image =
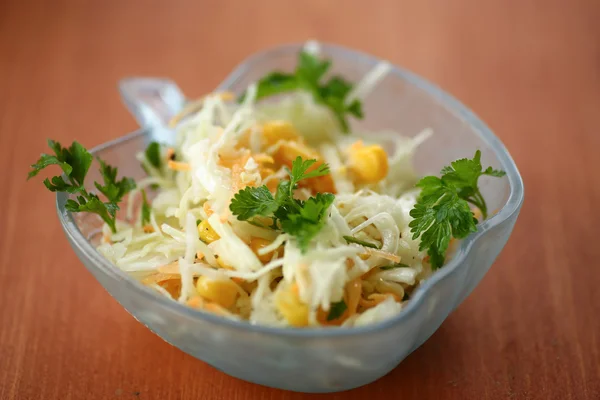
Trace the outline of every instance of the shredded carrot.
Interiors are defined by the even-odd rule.
[[[362,288],[362,282],[360,277],[349,282],[346,286],[346,300],[348,315],[348,317],[353,315],[356,313],[359,302],[361,298]]]
[[[392,293],[373,293],[365,299],[361,297],[359,300],[359,305],[364,308],[371,308],[381,303],[391,296],[396,302],[400,302],[401,300],[396,294]]]
[[[229,101],[234,100],[236,96],[233,92],[227,91],[222,91],[224,92],[219,92],[218,95],[223,101]]]
[[[245,150],[231,154],[219,154],[218,164],[224,167],[228,168],[232,168],[235,164],[239,164],[241,167],[245,166],[249,159],[251,155],[250,150],[246,149]]]
[[[231,167],[232,181],[232,192],[235,193],[239,192],[242,189],[247,186],[242,180],[241,175],[243,171],[244,173],[244,168],[239,164],[235,164]]]
[[[380,269],[376,267],[377,268],[373,268],[366,272],[360,278],[364,280],[367,279],[374,274],[380,271]]]
[[[169,128],[173,128],[184,118],[188,115],[198,111],[201,109],[204,103],[204,98],[199,99],[189,103],[177,114],[170,119],[169,124]]]
[[[178,171],[189,171],[191,168],[189,164],[189,163],[173,161],[174,160],[169,160],[167,164],[169,168]]]
[[[200,251],[199,250],[196,254],[196,259],[198,260],[202,260],[204,258],[204,254]]]
[[[401,262],[401,257],[397,255],[391,253],[376,249],[369,248],[365,248],[366,253],[370,255],[375,255],[391,261],[397,263]]]
[[[263,153],[259,153],[252,156],[257,163],[260,164],[272,164],[275,162],[272,156]]]
[[[145,278],[141,281],[143,285],[157,284],[159,285],[169,292],[170,295],[175,298],[178,297],[181,291],[181,280],[179,274],[167,273],[163,273],[159,272],[151,275]]]
[[[206,302],[203,308],[205,310],[218,315],[229,315],[230,313],[225,309],[221,306],[216,303],[210,302]]]
[[[214,212],[211,207],[209,203],[207,202],[206,201],[203,205],[203,208],[206,214],[210,217]]]
[[[193,308],[199,309],[203,307],[204,302],[202,298],[198,296],[195,296],[187,301],[187,305]]]
[[[158,267],[157,269],[160,273],[167,274],[180,274],[179,265],[180,264],[176,261],[169,264]]]
[[[173,148],[168,148],[166,152],[167,158],[167,160],[169,160],[173,161],[174,159],[175,152]]]
[[[346,263],[347,270],[350,270],[355,264],[353,260],[351,259],[346,259],[345,263]]]
[[[294,283],[290,288],[291,294],[292,292],[295,296],[299,296],[299,288],[297,283]]]
[[[148,224],[143,227],[143,231],[146,233],[150,233],[154,232],[154,228],[153,226]]]
[[[228,219],[231,214],[230,210],[228,208],[224,210],[223,211],[219,218],[220,218],[220,222],[223,223],[227,222]]]
[[[241,278],[232,278],[241,288],[249,294],[253,292],[252,291],[256,289],[257,285],[258,285],[256,281],[252,281],[252,282],[241,280]]]
[[[153,274],[147,277],[142,280],[142,283],[147,285],[148,284],[157,283],[159,284],[166,281],[173,280],[179,280],[180,278],[179,272],[177,270],[177,273],[169,272],[171,273],[163,273],[161,272]]]

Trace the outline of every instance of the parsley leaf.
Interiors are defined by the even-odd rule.
[[[347,305],[344,300],[340,300],[342,301],[331,303],[330,310],[327,317],[327,321],[331,321],[340,318],[344,313],[347,309]]]
[[[94,157],[82,145],[75,141],[69,148],[64,148],[56,141],[48,140],[48,145],[56,155],[42,154],[37,162],[31,166],[32,170],[28,174],[28,179],[34,177],[43,169],[52,165],[58,165],[62,170],[64,174],[45,179],[43,183],[51,192],[66,192],[72,194],[79,194],[74,198],[68,199],[65,206],[68,211],[75,212],[90,212],[96,214],[110,226],[112,232],[116,232],[116,213],[119,209],[118,204],[128,192],[135,188],[135,181],[129,177],[116,181],[117,169],[108,165],[98,158],[100,165],[100,173],[103,178],[104,186],[95,181],[96,188],[107,198],[108,202],[103,202],[96,194],[88,192],[84,187],[84,182]]]
[[[150,223],[151,209],[151,207],[147,199],[146,191],[142,189],[141,191],[142,195],[141,219],[141,224],[142,226],[146,225]]]
[[[283,231],[297,238],[298,245],[303,252],[306,251],[311,240],[317,235],[324,225],[325,221],[326,212],[335,198],[334,194],[324,193],[318,193],[315,197],[311,197],[303,203],[303,206],[298,211],[288,214],[286,219],[281,222]]]
[[[298,58],[298,64],[295,72],[297,77],[301,80],[312,84],[317,85],[321,79],[331,66],[331,62],[328,60],[319,60],[316,56],[304,51],[300,51]]]
[[[500,177],[505,175],[504,171],[494,170],[489,166],[484,172],[480,162],[481,152],[477,151],[473,159],[460,159],[453,162],[441,171],[442,177],[428,176],[421,179],[416,186],[422,189],[418,200],[410,214],[413,219],[409,224],[414,239],[421,237],[420,250],[427,250],[432,268],[436,269],[442,266],[445,260],[445,255],[451,238],[461,239],[476,231],[477,220],[472,213],[469,203],[473,204],[481,210],[483,218],[487,218],[487,206],[478,186],[478,180],[480,176],[485,175]]]
[[[281,181],[278,186],[274,197],[266,186],[256,187],[246,187],[234,195],[230,205],[230,210],[240,220],[254,223],[253,218],[259,216],[273,218],[272,228],[281,230],[295,237],[302,251],[306,251],[310,242],[323,227],[327,210],[335,198],[334,194],[320,193],[304,201],[294,199],[293,195],[298,183],[303,180],[325,175],[330,172],[328,166],[324,164],[315,167],[316,160],[309,160],[303,161],[301,157],[297,157],[292,164],[292,168],[288,172],[290,177],[290,181]]]
[[[375,249],[379,249],[379,247],[375,244],[360,240],[352,236],[343,236],[343,237],[347,242],[348,243],[353,243],[361,245],[365,247],[373,248]]]
[[[348,132],[349,128],[346,113],[360,119],[363,119],[362,106],[360,100],[353,100],[348,106],[346,100],[353,87],[351,83],[339,76],[334,76],[324,83],[320,83],[331,66],[331,60],[321,60],[316,56],[302,50],[298,56],[298,63],[293,74],[276,71],[265,76],[258,81],[257,86],[256,100],[283,93],[299,90],[305,90],[311,93],[315,101],[329,108],[338,121],[343,132]],[[246,92],[239,99],[240,103],[245,98]]]
[[[55,180],[54,185],[58,187],[62,187],[66,185],[77,187],[81,186],[92,162],[92,156],[82,145],[75,141],[72,144],[69,148],[63,148],[59,143],[52,140],[48,140],[48,146],[54,151],[55,155],[42,154],[36,164],[31,165],[32,169],[28,175],[28,179],[34,177],[43,169],[51,165],[57,165],[62,169],[66,176],[70,178],[71,183],[70,185],[63,181],[64,185]]]
[[[277,72],[274,72],[267,75],[258,81],[256,97],[257,100],[263,98],[299,89],[298,88],[298,81],[294,75]],[[240,97],[240,102],[245,98],[245,94]]]
[[[268,216],[277,210],[278,204],[266,186],[259,187],[246,187],[235,194],[231,202],[230,209],[238,219],[244,221],[256,216]]]
[[[445,167],[441,170],[443,183],[451,186],[457,189],[460,197],[479,208],[482,213],[483,220],[487,218],[487,206],[479,189],[477,183],[480,176],[485,175],[496,177],[501,177],[505,175],[505,171],[495,170],[489,167],[483,172],[480,160],[481,156],[481,152],[477,150],[473,159],[460,159],[452,162],[450,166]]]
[[[104,185],[100,185],[97,181],[95,185],[100,192],[106,196],[109,201],[116,204],[120,202],[125,195],[135,188],[135,181],[131,178],[124,177],[119,181],[116,180],[118,169],[106,164],[102,159],[98,158],[100,165],[100,172],[103,178]]]
[[[160,144],[157,142],[151,142],[148,146],[145,151],[145,157],[150,164],[151,165],[158,170],[160,170],[162,165],[161,154]]]
[[[323,176],[329,174],[329,168],[327,164],[323,164],[319,165],[316,169],[311,168],[317,161],[314,159],[303,161],[299,155],[292,164],[292,170],[287,172],[290,176],[290,190],[293,190],[296,186],[301,180]],[[312,169],[312,171],[308,170]]]

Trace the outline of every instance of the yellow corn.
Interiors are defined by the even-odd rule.
[[[250,247],[252,250],[258,257],[261,262],[266,263],[270,261],[273,256],[273,251],[262,255],[257,254],[259,250],[269,245],[271,242],[262,238],[257,237],[253,237],[250,242]]]
[[[198,225],[198,230],[200,239],[204,242],[208,244],[220,239],[219,235],[215,232],[206,219]]]
[[[304,160],[313,159],[320,159],[319,154],[309,147],[303,143],[299,142],[292,141],[288,141],[281,144],[273,156],[276,165],[280,166],[284,165],[290,167],[291,167],[294,160],[299,156]]]
[[[228,279],[226,280],[213,280],[201,275],[197,280],[196,285],[196,290],[201,297],[205,299],[213,302],[227,309],[231,308],[235,303],[239,293],[235,283]]]
[[[387,175],[389,167],[387,154],[381,146],[375,145],[364,146],[361,142],[357,142],[349,149],[349,167],[353,173],[357,181],[364,183],[375,183],[385,178]]]
[[[293,125],[286,121],[272,121],[265,123],[262,127],[263,137],[267,147],[276,143],[280,140],[297,140],[299,136]]]
[[[308,325],[309,307],[300,300],[298,293],[297,285],[292,285],[278,292],[276,299],[276,306],[279,311],[284,317],[290,325],[300,327]]]
[[[220,267],[226,269],[231,270],[235,270],[231,266],[226,264],[223,260],[222,257],[217,256],[219,255],[215,255],[216,260]]]

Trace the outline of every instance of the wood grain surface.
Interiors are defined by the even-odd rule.
[[[487,0],[355,1],[345,0],[163,1],[155,0],[53,1],[1,0],[0,13],[0,399],[303,399],[305,395],[266,388],[234,379],[166,344],[127,314],[84,269],[68,245],[55,214],[54,197],[38,182],[25,182],[27,168],[45,148],[46,137],[68,142],[75,138],[90,147],[133,131],[137,126],[121,104],[115,85],[119,78],[130,75],[167,76],[175,79],[190,96],[211,91],[244,57],[272,45],[315,38],[357,48],[398,63],[430,79],[469,105],[492,127],[511,152],[523,175],[527,197],[513,234],[500,257],[480,285],[429,340],[386,377],[370,385],[345,393],[305,397],[329,399],[554,399],[600,399],[600,180],[600,3],[596,0]]]

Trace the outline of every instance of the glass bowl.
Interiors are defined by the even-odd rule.
[[[476,149],[481,150],[483,163],[507,171],[503,179],[481,179],[484,196],[489,202],[489,209],[498,211],[478,226],[478,231],[461,242],[453,258],[415,291],[406,307],[396,317],[374,325],[349,329],[337,328],[282,329],[229,320],[170,301],[142,285],[105,259],[96,250],[92,238],[100,225],[95,216],[69,213],[65,209],[67,194],[57,193],[58,215],[71,246],[86,267],[115,299],[139,321],[170,344],[232,376],[262,385],[300,392],[336,392],[365,385],[385,375],[432,335],[445,319],[469,294],[480,281],[507,242],[519,213],[524,194],[523,182],[515,164],[504,145],[469,109],[434,85],[401,68],[393,67],[391,72],[365,100],[364,107],[366,118],[361,125],[370,129],[394,129],[410,137],[428,127],[433,129],[435,135],[418,148],[415,157],[415,167],[418,174],[438,174],[441,167],[458,158],[472,157]],[[120,174],[140,178],[145,175],[134,155],[152,141],[170,142],[174,136],[165,123],[185,105],[185,97],[175,84],[167,79],[129,78],[120,82],[120,91],[126,104],[142,126],[140,130],[95,148],[92,152],[118,168]],[[274,69],[292,70],[302,45],[287,45],[272,49],[251,57],[236,68],[217,90],[227,90],[239,93],[250,83]],[[332,59],[333,72],[341,74],[355,82],[380,61],[374,57],[325,43],[321,48],[323,56]],[[90,181],[97,179],[96,168],[92,167]]]

